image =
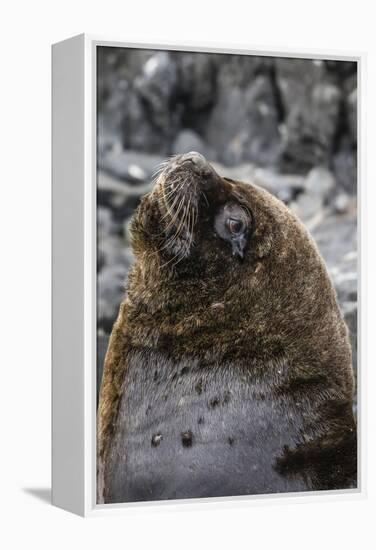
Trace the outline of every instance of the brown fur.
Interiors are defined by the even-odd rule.
[[[275,369],[278,377],[278,365],[288,364],[288,370],[275,391],[301,396],[301,403],[309,402],[309,417],[305,419],[305,441],[310,445],[334,448],[338,440],[355,431],[351,408],[353,389],[353,379],[348,332],[337,303],[336,295],[316,246],[306,229],[284,204],[257,186],[216,177],[215,189],[206,193],[210,204],[209,211],[196,223],[196,241],[187,257],[176,266],[164,265],[170,258],[167,249],[156,252],[167,238],[161,232],[161,199],[163,177],[162,173],[153,192],[143,198],[132,222],[132,245],[137,259],[128,276],[127,293],[114,326],[105,362],[98,414],[98,488],[100,494],[107,449],[111,441],[126,365],[124,358],[128,348],[156,349],[174,359],[189,356],[205,361],[209,358],[220,361],[245,362],[258,376],[266,369]],[[208,231],[212,223],[212,211],[231,196],[235,196],[248,207],[252,215],[253,224],[248,251],[242,263],[230,257],[227,247]],[[286,450],[286,454],[295,453],[298,466],[304,459],[304,451],[299,449],[294,451]],[[281,457],[279,466],[283,471],[284,463]]]

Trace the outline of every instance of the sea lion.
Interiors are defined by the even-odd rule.
[[[317,247],[303,225],[283,203],[258,186],[220,177],[202,155],[194,152],[173,157],[162,169],[151,192],[143,198],[131,221],[131,236],[135,262],[129,274],[126,294],[113,329],[105,361],[98,414],[98,502],[117,502],[355,488],[357,483],[356,430],[352,409],[353,379],[348,332],[338,306],[335,293]]]

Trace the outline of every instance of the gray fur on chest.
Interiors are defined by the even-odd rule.
[[[112,443],[106,467],[106,500],[113,502],[268,493],[304,490],[308,488],[302,480],[284,478],[275,470],[275,460],[282,452],[285,445],[294,447],[299,437],[299,420],[287,410],[284,399],[271,396],[270,381],[253,379],[247,369],[226,365],[201,365],[197,362],[188,360],[176,364],[159,355],[143,351],[133,354],[129,361],[124,381],[124,390],[120,404]]]

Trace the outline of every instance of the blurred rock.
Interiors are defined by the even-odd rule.
[[[115,234],[111,234],[104,237],[101,233],[101,237],[98,241],[98,250],[101,255],[103,259],[104,266],[120,265],[124,268],[128,268],[131,263],[133,258],[131,252],[125,246],[125,244],[121,237],[120,237]]]
[[[211,147],[217,151],[219,158],[223,158],[224,163],[232,166],[244,161],[256,162],[260,165],[270,165],[276,162],[280,151],[280,139],[278,113],[274,101],[274,95],[270,80],[263,76],[257,76],[248,87],[244,89],[237,87],[227,90],[221,94],[209,120],[206,136],[207,140]]]
[[[354,370],[356,373],[357,361],[357,287],[358,281],[357,270],[357,229],[356,218],[354,215],[340,216],[331,215],[320,224],[312,233],[314,238],[325,261],[329,274],[332,280],[337,293],[339,303],[350,333],[350,338],[352,346],[353,354],[352,358]]]
[[[311,170],[308,175],[305,182],[305,189],[306,193],[313,194],[319,196],[324,203],[329,196],[331,192],[334,188],[336,184],[335,179],[332,173],[327,169],[323,167],[316,167]]]
[[[215,155],[214,151],[207,146],[203,140],[197,133],[192,130],[188,129],[184,129],[178,133],[178,134],[172,145],[172,154],[182,154],[187,153],[191,151],[196,151],[202,154],[209,160],[214,160]]]
[[[341,96],[338,88],[328,84],[318,84],[313,89],[309,98],[292,108],[286,120],[286,131],[283,152],[281,159],[281,169],[297,172],[305,172],[314,166],[319,164],[329,164],[331,152],[332,151],[338,123]]]
[[[290,206],[291,208],[299,218],[302,221],[311,229],[317,225],[322,219],[324,214],[322,210],[322,206],[323,206],[321,198],[319,195],[314,194],[302,193]]]
[[[117,179],[99,170],[97,178],[97,199],[99,204],[111,209],[113,219],[117,225],[121,224],[123,220],[131,215],[139,203],[142,195],[150,191],[153,184],[151,179],[148,183],[134,185]]]
[[[324,220],[312,233],[325,260],[327,267],[337,291],[341,303],[357,301],[357,230],[356,219],[353,215],[349,216],[339,216],[331,215]]]
[[[184,106],[184,111],[191,113],[201,112],[211,107],[215,101],[216,91],[214,56],[209,54],[201,53],[186,53],[182,55],[179,51],[172,54],[177,66],[178,76],[179,100]]]
[[[286,203],[290,203],[294,199],[305,189],[305,179],[302,175],[288,174],[281,174],[272,169],[264,168],[260,168],[251,163],[243,163],[233,167],[223,165],[217,162],[212,162],[213,166],[218,173],[225,177],[240,181],[247,183],[253,183],[262,187]]]
[[[342,61],[332,60],[325,60],[324,63],[328,70],[329,74],[333,76],[337,81],[340,81],[348,78],[352,76],[356,73],[357,63],[353,61],[348,61],[340,60]]]
[[[284,110],[287,118],[293,110],[297,107],[301,108],[310,98],[313,88],[325,79],[325,66],[324,62],[320,60],[305,59],[275,58],[275,64],[276,78],[280,93]]]
[[[160,151],[162,144],[170,142],[178,129],[181,115],[180,109],[172,109],[171,107],[174,102],[177,91],[178,77],[176,65],[170,53],[166,51],[159,51],[149,58],[143,67],[141,75],[136,77],[134,85],[137,92],[138,96],[142,100],[142,104],[145,108],[145,117],[159,135],[160,139]]]
[[[269,75],[272,69],[274,62],[273,58],[264,56],[225,55],[215,55],[215,61],[217,68],[217,86],[220,92],[228,91],[230,89],[236,87],[243,89],[247,88],[257,75]]]
[[[355,195],[357,192],[357,168],[356,153],[348,148],[344,148],[336,153],[333,158],[333,169],[337,180],[342,189],[349,193],[351,195]]]
[[[253,181],[264,188],[284,202],[289,203],[302,193],[304,191],[305,179],[301,175],[289,174],[281,174],[274,170],[261,168],[256,168],[254,171]]]
[[[133,90],[129,97],[126,113],[123,119],[122,130],[122,138],[123,148],[152,153],[159,153],[163,155],[167,154],[168,150],[168,143],[167,136],[164,135],[161,130],[155,127],[147,105],[145,104],[137,91]]]
[[[101,237],[106,237],[115,232],[115,224],[113,220],[111,210],[102,206],[98,206],[97,211],[97,230]]]
[[[98,162],[100,168],[115,178],[122,181],[139,183],[140,182],[147,182],[152,178],[161,162],[166,158],[161,156],[126,150],[112,151],[103,156]]]
[[[316,223],[320,222],[324,214],[323,209],[336,185],[335,179],[332,173],[324,167],[316,167],[309,172],[303,186],[304,190],[291,205],[291,207],[301,220],[305,222],[311,229]]]
[[[98,298],[97,301],[97,315],[98,321],[97,326],[102,329],[106,333],[110,333],[118,312],[119,306],[124,297],[126,276],[127,272],[123,265],[114,263],[113,265],[104,267],[99,273],[97,279]]]
[[[98,239],[97,254],[97,270],[100,271],[106,262],[106,254],[104,249],[101,245],[104,240],[111,238],[111,235],[116,232],[116,225],[113,220],[112,214],[110,209],[102,206],[98,206],[97,211],[97,233],[99,237]]]
[[[276,77],[284,109],[285,131],[283,153],[281,159],[281,168],[293,172],[304,172],[318,164],[328,163],[337,129],[340,109],[341,95],[340,89],[326,77],[326,66],[323,61],[318,60],[276,59]]]
[[[96,386],[97,390],[97,406],[98,404],[100,387],[103,373],[104,361],[108,346],[109,340],[109,336],[102,331],[103,330],[98,330],[97,333],[97,382]]]
[[[349,213],[352,205],[352,202],[350,197],[347,193],[343,192],[336,195],[333,201],[333,207],[335,212],[339,214],[342,214]]]
[[[353,146],[357,143],[357,90],[356,88],[348,94],[347,99],[347,104],[348,122],[350,131],[350,135]]]

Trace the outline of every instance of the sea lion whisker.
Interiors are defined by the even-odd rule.
[[[160,165],[153,173],[151,177],[152,180],[154,180],[162,173],[165,168],[165,166]]]
[[[173,268],[178,264],[185,258],[185,254],[183,250],[180,254],[180,256],[177,260],[177,261],[172,264],[172,268]]]
[[[182,251],[180,250],[178,253],[169,260],[160,266],[161,269],[167,266],[168,265],[181,255]],[[173,264],[173,266],[175,265],[177,264]],[[182,257],[181,259],[183,259]]]
[[[180,231],[182,230],[182,224],[180,223],[178,228],[176,232],[164,243],[164,245],[159,248],[154,252],[152,252],[152,254],[156,254],[169,247],[172,247],[174,243],[180,235]]]
[[[168,208],[164,215],[161,217],[161,221],[165,220],[168,216],[169,214],[171,217],[171,212],[175,213],[174,212],[174,208],[177,203],[178,203],[179,199],[180,198],[178,194],[177,195],[172,204],[165,208]]]
[[[201,194],[205,200],[207,207],[209,207],[209,203],[206,195],[203,190],[201,190]]]
[[[175,257],[179,258],[172,264],[172,268],[173,268],[185,258],[190,249],[191,244],[192,242],[192,238],[193,232],[189,232],[188,228],[187,230],[189,234],[190,233],[190,237],[189,242],[185,241],[180,251]],[[187,218],[187,226],[190,226],[190,220],[191,210],[186,210],[189,212]]]
[[[181,210],[184,205],[184,197],[182,197],[181,196],[179,205],[178,207],[171,217],[169,222],[165,228],[165,231],[167,231],[170,227],[174,225],[178,218],[179,214]]]
[[[166,168],[167,164],[168,166],[168,161],[163,161],[158,165],[156,169],[153,173],[151,177],[151,178],[154,183],[154,181],[156,182],[158,178]]]
[[[189,250],[191,247],[193,243],[194,245],[194,229],[197,219],[197,211],[196,209],[192,207],[192,227],[190,231],[190,237]]]
[[[181,234],[181,233],[184,228],[186,221],[188,210],[188,206],[186,205],[184,205],[183,214],[179,223],[176,233],[175,232],[176,238],[182,235]]]
[[[166,193],[164,191],[163,195],[165,199],[169,198],[173,195],[180,192],[184,186],[185,180],[181,178],[176,178],[176,179],[168,183],[168,186],[170,190]],[[174,185],[177,184],[177,188],[176,186],[175,190],[172,186]]]
[[[182,197],[181,196],[179,205],[177,209],[172,217],[170,221],[167,225],[159,235],[166,233],[167,230],[168,232],[169,227],[171,227],[175,222],[184,204],[184,197]]]

